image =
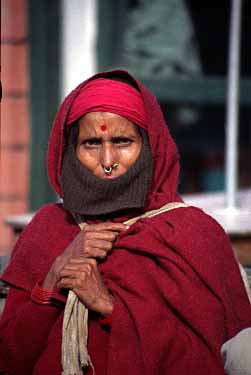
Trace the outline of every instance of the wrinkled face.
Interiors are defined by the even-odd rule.
[[[115,178],[125,173],[136,161],[140,153],[142,145],[142,139],[136,126],[124,117],[108,112],[91,112],[82,117],[79,121],[79,133],[76,151],[77,157],[82,164],[97,177],[103,179],[108,179]],[[104,172],[107,171],[111,170],[109,174]]]

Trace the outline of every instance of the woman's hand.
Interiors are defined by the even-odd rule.
[[[83,229],[82,234],[83,232],[82,241],[83,241],[82,246],[83,252],[82,254],[86,257],[103,259],[107,256],[108,252],[112,250],[113,243],[120,232],[129,229],[125,224],[119,223],[105,222],[107,223],[103,223],[88,225]]]
[[[89,309],[98,312],[104,316],[112,313],[113,309],[113,297],[105,285],[98,269],[97,260],[90,258],[78,257],[80,258],[72,258],[59,273],[59,278],[57,284],[57,288],[68,288],[73,290],[83,304]]]
[[[52,265],[50,270],[47,275],[42,286],[45,289],[49,290],[53,290],[54,287],[59,276],[58,276],[60,272],[67,263],[73,258],[79,257],[94,258],[104,259],[111,250],[114,242],[118,234],[122,231],[128,229],[126,225],[121,223],[103,222],[103,223],[87,225],[74,239],[61,255],[57,257]]]

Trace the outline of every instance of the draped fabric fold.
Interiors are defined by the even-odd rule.
[[[63,370],[62,375],[77,375],[82,374],[82,369],[86,367],[90,367],[94,370],[93,374],[95,375],[95,370],[91,361],[87,348],[88,326],[88,309],[79,301],[77,295],[72,291],[70,291],[67,300],[64,315],[62,337],[62,364]],[[123,224],[131,225],[141,218],[150,218],[173,209],[188,206],[184,203],[180,202],[173,202],[164,206],[157,210],[149,211],[142,215],[126,220]],[[82,222],[80,216],[76,216],[75,217],[81,230],[83,230],[86,224]]]

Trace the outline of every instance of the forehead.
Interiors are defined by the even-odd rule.
[[[82,117],[79,121],[79,133],[89,135],[97,134],[101,134],[105,132],[111,133],[122,134],[128,133],[137,134],[138,132],[137,126],[135,126],[132,122],[125,118],[119,115],[114,114],[109,112],[91,112]]]

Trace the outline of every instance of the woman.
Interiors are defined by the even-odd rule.
[[[88,351],[91,359],[90,366],[77,373],[92,373],[91,362],[97,375],[162,374],[220,375],[224,373],[220,350],[223,343],[251,324],[250,306],[229,241],[221,227],[210,217],[197,208],[180,204],[174,209],[157,214],[151,218],[142,218],[132,225],[123,224],[129,219],[149,211],[158,209],[170,202],[181,202],[177,189],[179,173],[179,156],[174,142],[168,131],[156,100],[146,88],[125,71],[116,70],[95,75],[77,87],[65,100],[58,112],[51,134],[48,153],[48,173],[53,188],[63,199],[63,204],[50,204],[42,207],[20,237],[3,278],[11,287],[1,325],[0,355],[4,374],[35,375],[56,375],[62,372],[61,358],[62,332],[65,305],[68,291],[73,291],[82,305],[89,309],[88,334]],[[82,222],[82,232],[79,227],[78,222]]]

